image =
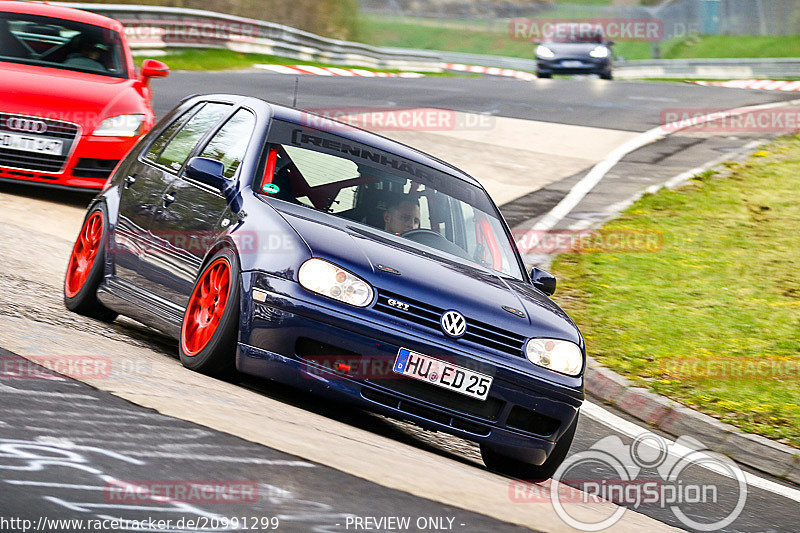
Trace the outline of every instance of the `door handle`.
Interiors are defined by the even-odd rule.
[[[165,208],[174,203],[176,199],[175,194],[174,192],[168,192],[170,193],[165,193],[162,198],[163,200],[163,204]]]
[[[124,180],[124,189],[128,189],[134,185],[137,179],[137,174],[127,176]]]

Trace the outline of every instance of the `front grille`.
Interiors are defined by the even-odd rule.
[[[47,124],[47,131],[42,134],[37,133],[29,135],[60,139],[64,141],[63,151],[61,155],[44,154],[11,149],[0,147],[0,166],[43,172],[56,173],[62,171],[79,131],[76,125],[69,123],[45,118],[21,116],[4,113],[0,113],[0,133],[5,132],[17,134],[25,134],[8,127],[7,121],[13,117],[42,121]]]
[[[98,159],[80,158],[73,168],[72,175],[76,177],[83,177],[97,179],[108,179],[116,166],[120,160],[106,159]]]
[[[427,408],[416,403],[396,398],[390,395],[369,389],[363,387],[362,392],[363,397],[379,404],[399,410],[409,414],[413,415],[480,436],[488,436],[491,432],[490,428],[484,425],[475,423],[458,417],[454,417],[442,412]]]
[[[371,379],[375,384],[385,388],[432,404],[477,417],[489,420],[496,420],[505,404],[502,400],[490,396],[484,401],[480,400],[420,381],[406,378],[396,374],[381,380]]]
[[[389,292],[381,290],[374,308],[383,313],[412,322],[421,326],[441,332],[440,321],[442,314],[447,310]],[[467,324],[466,333],[459,339],[480,346],[518,357],[524,357],[523,350],[525,337],[504,330],[495,326],[466,317]],[[408,310],[388,304],[393,299],[408,305]]]

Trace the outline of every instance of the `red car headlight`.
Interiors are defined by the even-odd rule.
[[[131,115],[122,115],[113,117],[106,119],[96,128],[92,134],[94,136],[117,137],[134,137],[140,134],[145,115],[133,114]]]

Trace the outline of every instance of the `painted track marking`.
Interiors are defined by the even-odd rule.
[[[638,149],[675,132],[700,124],[756,111],[800,104],[800,99],[787,101],[741,107],[693,118],[691,125],[677,122],[659,126],[645,132],[616,148],[603,160],[594,166],[570,191],[565,197],[533,226],[532,231],[547,231],[553,228],[575,208],[622,158]]]
[[[631,438],[635,438],[648,430],[639,426],[608,411],[602,407],[590,401],[584,401],[581,411],[594,420],[606,426],[616,432],[622,433]],[[795,489],[760,477],[747,471],[743,471],[747,484],[755,488],[762,489],[795,501],[800,502],[800,490]],[[691,454],[693,450],[683,446],[675,444],[672,440],[664,438],[671,443],[670,449],[678,456]],[[715,467],[711,464],[699,463],[702,467],[727,477],[732,477],[731,473],[720,467]]]

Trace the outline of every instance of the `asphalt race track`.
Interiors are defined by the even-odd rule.
[[[115,370],[111,375],[93,375],[79,381],[52,375],[30,380],[4,372],[0,380],[0,518],[12,516],[38,523],[39,517],[87,519],[108,514],[133,519],[189,517],[258,517],[252,531],[270,529],[269,517],[278,519],[278,531],[431,530],[476,531],[571,531],[536,488],[486,472],[474,445],[346,407],[328,404],[285,387],[250,379],[240,384],[223,383],[182,369],[173,342],[127,319],[107,325],[68,314],[61,302],[61,284],[68,254],[89,196],[3,184],[0,188],[0,238],[4,253],[0,265],[0,355],[5,363],[31,369],[19,356],[82,355],[105,358]],[[607,82],[591,79],[522,81],[491,78],[354,79],[305,76],[299,79],[298,107],[438,108],[498,118],[490,131],[444,133],[386,132],[405,141],[441,144],[416,146],[448,160],[448,154],[485,170],[486,149],[469,149],[476,141],[499,152],[527,140],[507,131],[553,131],[576,136],[568,147],[531,147],[531,160],[560,169],[560,175],[548,175],[501,208],[515,227],[525,227],[552,207],[608,150],[592,146],[606,139],[624,140],[659,125],[664,108],[726,109],[792,99],[789,94],[660,83]],[[800,491],[767,474],[753,471],[724,475],[718,470],[692,464],[680,480],[687,486],[714,487],[714,501],[681,504],[682,518],[671,508],[648,502],[626,512],[613,531],[701,530],[690,522],[712,523],[738,511],[737,519],[715,530],[735,532],[794,531],[797,527]],[[726,154],[736,154],[768,134],[674,136],[627,156],[576,212],[598,213],[642,188]],[[252,95],[291,105],[296,78],[252,71],[228,73],[176,73],[154,83],[156,113],[161,116],[187,94],[220,92]],[[258,496],[254,501],[188,503],[115,501],[109,487],[145,480],[182,481],[249,480]],[[633,450],[644,440],[654,449],[674,441],[634,427],[627,418],[591,404],[584,410],[571,454],[586,452],[608,437]],[[570,513],[598,521],[616,511],[610,504],[583,501],[577,495]],[[631,453],[627,462],[642,467],[638,479],[659,479],[652,452]],[[411,517],[411,526],[400,530],[388,522],[367,522],[382,517]],[[571,479],[602,478],[605,472],[594,464]],[[527,170],[521,168],[513,180],[523,179]],[[0,522],[1,531],[17,530]],[[510,182],[497,181],[497,191]]]
[[[298,86],[297,107],[430,107],[530,120],[639,132],[659,125],[661,112],[668,108],[725,109],[795,98],[792,94],[773,91],[739,90],[674,83],[610,82],[594,79],[521,81],[494,77],[478,78],[433,77],[417,79],[300,76]],[[153,104],[157,114],[163,114],[183,97],[194,92],[210,93],[219,92],[254,96],[285,105],[292,105],[296,77],[256,71],[232,72],[174,72],[167,79],[153,81],[155,95]]]

